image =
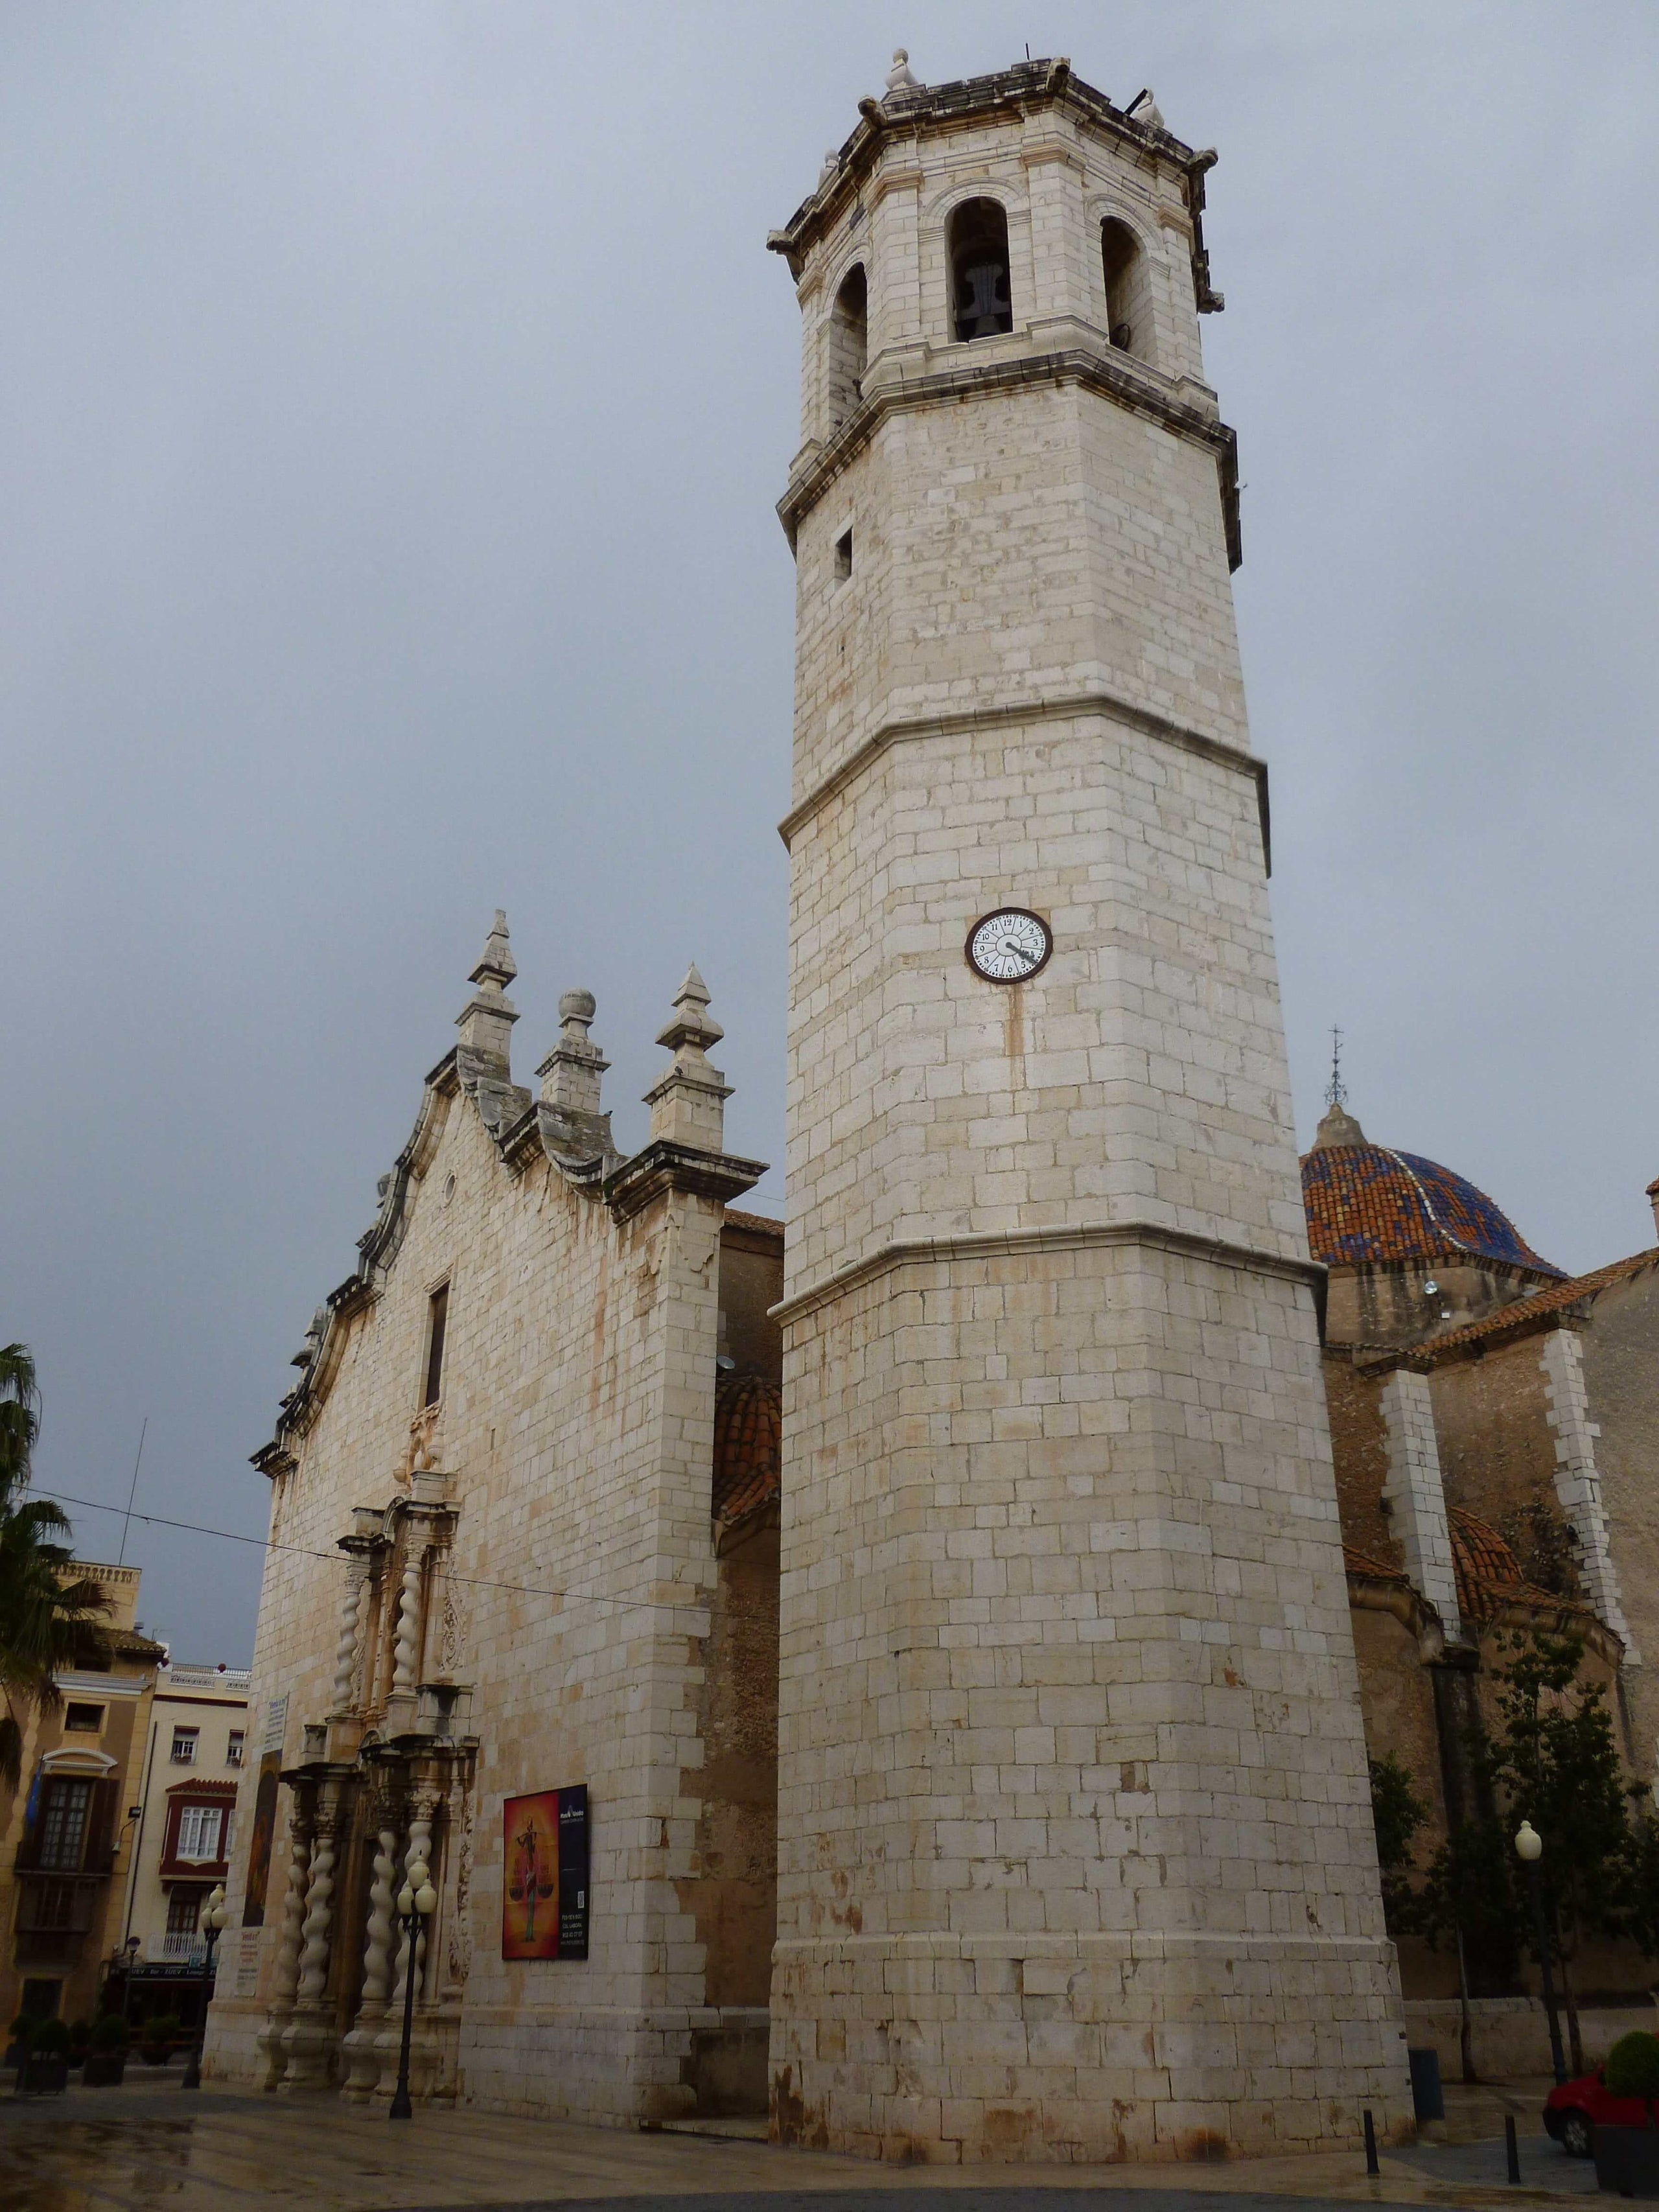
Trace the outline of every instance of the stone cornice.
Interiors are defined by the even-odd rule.
[[[1160,389],[1142,366],[1131,367],[1109,351],[1073,345],[1037,354],[982,362],[962,361],[904,381],[878,386],[800,471],[778,503],[777,512],[793,549],[801,520],[890,415],[1035,385],[1079,384],[1212,453],[1217,464],[1230,568],[1236,570],[1242,563],[1236,433],[1201,410]]]
[[[1314,1285],[1322,1285],[1327,1271],[1321,1263],[1295,1259],[1228,1240],[1214,1238],[1143,1219],[1109,1222],[1051,1224],[1024,1230],[892,1241],[780,1302],[769,1310],[770,1317],[785,1326],[880,1275],[905,1267],[1086,1249],[1142,1246]]]
[[[1390,1571],[1370,1573],[1368,1565],[1347,1565],[1345,1573],[1351,1607],[1389,1613],[1399,1620],[1418,1643],[1419,1659],[1431,1664],[1442,1656],[1446,1644],[1443,1623],[1437,1610],[1405,1576]]]
[[[859,102],[860,121],[842,145],[834,173],[767,241],[769,249],[784,255],[797,278],[807,255],[864,188],[886,148],[922,136],[970,129],[997,112],[1028,115],[1045,107],[1060,110],[1067,118],[1133,154],[1137,160],[1162,165],[1192,189],[1192,179],[1213,163],[1214,155],[1197,151],[1162,128],[1134,120],[1104,95],[1073,75],[1068,59],[1030,61],[994,74]]]
[[[670,1189],[695,1191],[724,1203],[749,1189],[767,1171],[764,1164],[664,1143],[653,1144],[630,1161],[620,1161],[611,1144],[609,1116],[562,1112],[511,1082],[507,1063],[462,1046],[449,1050],[426,1077],[415,1125],[390,1174],[381,1179],[377,1218],[358,1243],[360,1266],[325,1301],[320,1328],[307,1339],[311,1349],[295,1387],[282,1401],[275,1436],[251,1458],[258,1471],[276,1479],[296,1469],[295,1445],[316,1422],[341,1362],[352,1320],[374,1303],[400,1249],[407,1227],[413,1190],[431,1166],[453,1102],[468,1099],[505,1167],[517,1180],[541,1157],[574,1188],[590,1198],[602,1194],[617,1221],[624,1220]]]
[[[602,1188],[605,1202],[618,1222],[629,1219],[657,1199],[672,1191],[688,1192],[726,1204],[752,1187],[766,1173],[766,1164],[736,1157],[704,1152],[659,1139],[620,1165],[605,1179]]]
[[[1259,757],[1144,708],[1118,694],[1097,688],[1030,702],[933,715],[896,716],[879,725],[785,817],[778,827],[787,849],[798,831],[831,799],[859,778],[888,746],[907,740],[996,731],[1032,722],[1099,715],[1127,725],[1142,733],[1253,777],[1256,783],[1266,872],[1271,874],[1267,764]]]

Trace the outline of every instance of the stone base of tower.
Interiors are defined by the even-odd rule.
[[[1162,1935],[968,1936],[934,1932],[898,1936],[780,1942],[775,1954],[770,2126],[774,2141],[878,2159],[927,2162],[1200,2160],[1359,2146],[1364,2108],[1372,2112],[1379,2141],[1408,2141],[1414,2136],[1402,2011],[1391,1943]]]

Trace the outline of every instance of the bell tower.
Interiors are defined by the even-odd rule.
[[[1216,307],[1200,234],[1206,155],[1171,136],[1149,94],[1121,109],[1055,60],[925,88],[902,58],[773,247],[787,258],[803,310],[804,436],[780,510],[799,568],[791,891],[779,1890],[770,2071],[781,2137],[922,2159],[1188,2157],[1352,2142],[1364,2103],[1389,2130],[1410,2115],[1398,1978],[1383,1921],[1268,915],[1264,766],[1249,749],[1230,583],[1239,550],[1233,440],[1203,379],[1198,315]]]

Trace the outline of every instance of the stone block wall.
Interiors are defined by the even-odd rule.
[[[783,241],[800,276],[809,433],[784,502],[799,566],[791,932],[780,1757],[780,1891],[771,2064],[778,2133],[887,2156],[1191,2156],[1350,2137],[1361,2095],[1392,2125],[1407,2109],[1393,1948],[1385,1941],[1267,908],[1259,765],[1249,757],[1229,578],[1225,436],[1200,375],[1184,157],[1063,92],[1066,73],[1038,66],[907,100]],[[946,246],[952,210],[988,194],[1007,216],[1012,330],[953,343]],[[851,258],[866,255],[872,304],[863,407],[824,447],[823,321]],[[1024,983],[992,988],[963,958],[970,926],[1001,905],[1033,908],[1053,931],[1053,957]],[[1150,362],[1109,345],[1098,223],[1115,211],[1140,240]]]
[[[628,2123],[690,2109],[694,2034],[709,2022],[697,1897],[704,1651],[717,1573],[709,1521],[721,1209],[719,1200],[672,1189],[625,1221],[568,1182],[538,1150],[517,1170],[507,1165],[469,1097],[441,1079],[428,1094],[400,1246],[379,1290],[352,1321],[319,1413],[272,1494],[272,1536],[254,1666],[250,1767],[242,1790],[222,1996],[214,2007],[209,2070],[233,2079],[252,2076],[281,1936],[285,1790],[264,1929],[244,1948],[240,1926],[262,1713],[285,1697],[284,1759],[299,1759],[302,1725],[330,1712],[344,1564],[334,1548],[358,1505],[382,1506],[404,1492],[423,1394],[430,1293],[449,1285],[441,1405],[422,1425],[427,1457],[449,1473],[456,1529],[444,1615],[428,1623],[416,1677],[470,1685],[478,1763],[466,1817],[439,1823],[441,1900],[428,1991],[458,2070],[449,2092],[490,2107]],[[503,1800],[580,1782],[590,1788],[592,1856],[587,1960],[505,1962],[501,1956]],[[350,2025],[363,1934],[356,1858],[338,1882],[328,1983],[338,2033]]]
[[[1659,1782],[1659,1504],[1652,1473],[1659,1464],[1659,1396],[1653,1382],[1659,1367],[1659,1254],[1650,1263],[1598,1292],[1583,1340],[1583,1371],[1589,1407],[1600,1435],[1595,1445],[1610,1546],[1632,1641],[1644,1656],[1643,1665],[1624,1668],[1620,1686],[1630,1730],[1632,1760],[1639,1777]]]
[[[883,2155],[1178,2156],[1313,2142],[1348,2127],[1356,2094],[1398,2116],[1400,2027],[1392,1950],[1382,1934],[1347,1598],[1322,1422],[1310,1294],[1300,1283],[1135,1244],[910,1265],[787,1323],[786,1420],[793,1443],[785,1497],[779,1947],[774,1998],[773,2083],[782,2132]]]

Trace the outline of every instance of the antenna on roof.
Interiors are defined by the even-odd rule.
[[[118,1565],[124,1564],[125,1542],[127,1539],[148,1425],[147,1414],[142,1425],[122,1533],[120,1550],[118,1555]]]
[[[1348,1093],[1341,1074],[1340,1061],[1343,1033],[1339,1026],[1334,1025],[1331,1032],[1333,1042],[1331,1076],[1325,1092],[1326,1102],[1333,1108],[1346,1108]]]

